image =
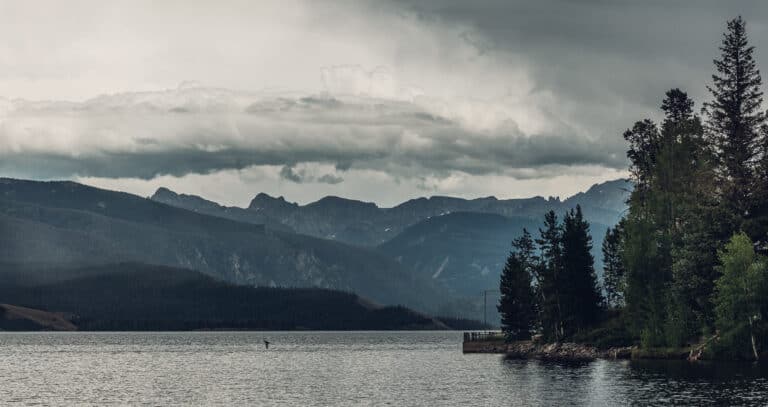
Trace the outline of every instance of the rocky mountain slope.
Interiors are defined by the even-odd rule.
[[[467,199],[437,196],[410,200],[391,208],[380,208],[376,204],[330,196],[306,205],[300,205],[286,201],[283,197],[275,198],[263,193],[256,195],[247,208],[226,208],[196,196],[176,194],[164,188],[160,189],[151,199],[168,204],[216,216],[270,226],[281,225],[299,233],[355,245],[375,247],[393,238],[410,226],[430,218],[454,212],[471,212],[502,215],[509,217],[528,217],[538,219],[548,210],[554,210],[561,213],[580,204],[586,216],[591,222],[607,225],[616,224],[626,207],[625,202],[632,188],[628,180],[621,179],[594,185],[588,190],[566,199],[535,197],[531,198],[498,200],[494,197]]]
[[[384,304],[406,304],[423,310],[438,299],[429,282],[414,275],[385,255],[369,249],[354,247],[337,242],[266,228],[261,225],[235,221],[192,212],[129,194],[99,189],[71,182],[42,182],[0,179],[0,258],[9,263],[99,264],[129,261],[187,268],[201,272],[232,283],[254,286],[315,287],[351,291]]]

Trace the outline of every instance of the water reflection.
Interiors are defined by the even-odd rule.
[[[37,403],[59,405],[149,404],[156,405],[351,405],[444,406],[495,405],[518,406],[585,405],[768,405],[768,367],[750,364],[717,364],[658,361],[631,362],[602,360],[586,363],[568,363],[508,360],[497,355],[461,354],[461,333],[441,332],[316,332],[288,333],[209,332],[205,333],[78,333],[0,334],[0,405]],[[265,339],[273,343],[267,351],[262,344]]]
[[[522,405],[746,405],[768,405],[768,366],[749,363],[715,363],[711,362],[691,363],[683,361],[613,361],[603,360],[581,363],[500,359],[509,391],[518,395]]]

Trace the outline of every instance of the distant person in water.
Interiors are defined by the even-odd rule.
[[[270,342],[266,340],[264,340],[265,348],[268,349],[269,349]]]

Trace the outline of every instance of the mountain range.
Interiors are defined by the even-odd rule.
[[[606,230],[622,217],[632,185],[628,180],[621,179],[598,184],[565,200],[539,197],[501,200],[494,197],[467,199],[440,196],[414,199],[390,208],[382,208],[372,203],[334,197],[326,197],[306,205],[289,202],[282,197],[272,197],[264,193],[257,194],[247,208],[225,207],[197,196],[179,194],[164,188],[158,189],[151,199],[200,213],[290,230],[303,234],[363,247],[371,247],[387,255],[418,278],[431,280],[440,294],[448,299],[439,303],[440,312],[464,314],[464,310],[471,309],[470,314],[477,315],[478,298],[482,291],[496,288],[500,272],[510,248],[510,242],[526,228],[536,235],[544,213],[551,210],[561,213],[580,205],[591,224],[593,249],[598,275],[602,274],[601,244]]]
[[[185,210],[126,193],[104,190],[71,182],[44,182],[0,179],[0,257],[5,262],[19,264],[39,263],[50,264],[88,265],[121,262],[134,262],[188,268],[235,284],[274,287],[314,287],[351,291],[384,304],[407,304],[425,309],[429,304],[422,300],[431,289],[429,280],[416,278],[387,256],[373,250],[299,234],[274,230],[260,225],[235,221]]]
[[[273,197],[264,193],[257,194],[247,208],[227,207],[194,195],[178,194],[165,188],[159,188],[151,198],[155,201],[201,213],[249,223],[262,224],[275,228],[360,246],[375,247],[393,238],[410,226],[431,218],[457,212],[467,212],[493,214],[509,217],[522,217],[540,219],[546,211],[553,210],[561,213],[580,204],[587,218],[594,223],[613,225],[619,220],[626,206],[625,202],[633,186],[626,178],[593,185],[590,189],[563,200],[556,197],[539,197],[501,200],[494,197],[468,199],[440,196],[413,199],[390,208],[381,208],[374,203],[329,196],[305,205],[289,202],[282,197]]]
[[[591,222],[597,255],[605,229],[620,219],[631,184],[625,180],[609,181],[564,200],[539,197],[519,199],[429,197],[411,200],[391,208],[380,208],[376,204],[329,196],[304,206],[262,193],[257,194],[247,208],[227,207],[197,196],[179,194],[162,187],[149,199],[126,193],[100,189],[68,181],[40,182],[0,178],[0,256],[7,264],[35,266],[29,270],[60,268],[69,270],[115,263],[142,264],[188,269],[227,283],[255,287],[310,287],[353,292],[376,303],[388,305],[402,304],[427,313],[478,318],[482,290],[496,289],[501,268],[510,247],[509,242],[525,228],[535,231],[545,212],[551,209],[561,213],[579,204]]]

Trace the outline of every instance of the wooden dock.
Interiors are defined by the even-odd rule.
[[[475,331],[471,332],[464,332],[462,347],[463,353],[498,353],[502,354],[507,352],[507,346],[504,335],[499,331]]]

